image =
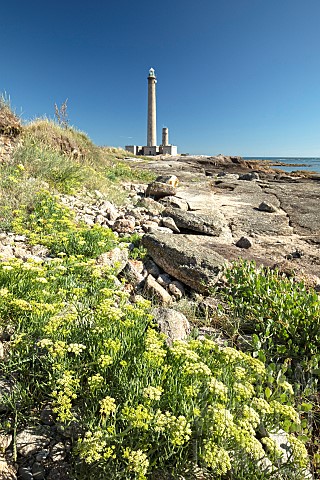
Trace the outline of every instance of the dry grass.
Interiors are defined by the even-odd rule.
[[[22,129],[21,123],[19,118],[12,110],[10,106],[10,101],[4,94],[0,94],[0,134],[14,137],[20,134]]]

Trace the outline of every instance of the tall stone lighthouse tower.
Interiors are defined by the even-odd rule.
[[[148,81],[148,108],[147,131],[147,146],[157,146],[156,129],[156,82],[157,82],[154,69],[150,68],[149,72]]]

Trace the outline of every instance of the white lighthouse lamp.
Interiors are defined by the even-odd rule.
[[[152,68],[150,68],[149,73],[150,78],[151,77],[155,77],[155,70]]]

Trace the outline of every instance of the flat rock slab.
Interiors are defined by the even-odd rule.
[[[157,264],[166,272],[198,292],[206,292],[217,283],[221,275],[225,260],[223,257],[211,249],[197,244],[189,238],[189,235],[172,235],[161,233],[151,235],[147,233],[142,239],[143,246],[147,248],[148,253]]]
[[[161,214],[165,217],[171,217],[174,221],[176,226],[180,229],[188,230],[198,232],[207,235],[218,236],[223,232],[224,223],[221,219],[219,215],[208,215],[190,212],[182,211],[181,209],[169,208],[171,207],[165,209]]]

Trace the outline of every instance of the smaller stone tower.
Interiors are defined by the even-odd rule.
[[[169,134],[167,126],[166,128],[165,126],[162,130],[162,146],[168,146],[169,144]]]

